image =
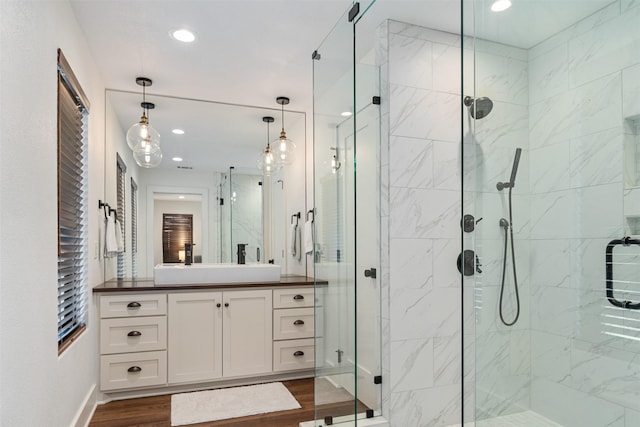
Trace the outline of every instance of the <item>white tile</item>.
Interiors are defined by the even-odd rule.
[[[580,324],[580,320],[581,316],[579,299],[577,290],[566,288],[540,287],[532,290],[531,305],[537,309],[532,311],[531,316],[531,326],[533,330],[568,337],[576,333]]]
[[[461,76],[460,72],[462,64],[461,61],[461,50],[459,46],[455,46],[438,43],[433,43],[432,47],[433,63],[433,87],[440,91],[456,94],[461,94]],[[473,75],[465,74],[465,93],[472,93],[471,89],[473,81]],[[465,49],[465,61],[471,61],[473,57],[473,52]]]
[[[529,71],[529,90],[531,103],[536,103],[542,100],[559,94],[569,89],[568,70],[568,45],[563,43],[531,61]]]
[[[454,191],[392,188],[390,204],[391,208],[391,220],[390,237],[395,238],[455,238],[459,236],[460,196],[458,192]]]
[[[461,380],[461,368],[462,364],[461,357],[461,336],[459,333],[454,335],[445,337],[438,337],[434,338],[434,384],[437,386],[460,384]]]
[[[531,192],[536,194],[569,189],[571,185],[570,175],[568,166],[570,163],[571,153],[569,140],[531,150],[530,157]]]
[[[434,178],[433,187],[437,189],[452,190],[460,190],[460,144],[448,142],[433,141],[433,172]]]
[[[390,96],[390,130],[392,135],[455,142],[460,140],[461,133],[459,123],[460,111],[462,107],[459,95],[437,92],[432,90],[420,89],[392,84]]]
[[[624,408],[606,401],[555,383],[547,379],[533,379],[531,390],[531,409],[536,412],[563,425],[587,427],[624,427]]]
[[[622,186],[624,163],[623,159],[624,149],[624,137],[620,126],[603,131],[571,140],[571,159],[570,163],[571,187],[575,188],[580,187],[592,186],[601,184],[618,183]]]
[[[391,359],[390,363],[391,373],[390,379],[391,383],[390,388],[392,393],[426,388],[433,386],[434,378],[434,340],[430,338],[428,339],[422,339],[398,341],[392,341],[390,347]]]
[[[460,412],[461,400],[460,391],[461,389],[459,385],[437,387],[407,392],[392,393],[390,405],[390,423],[394,426],[410,426],[433,427],[446,426],[460,422]]]
[[[556,192],[536,195],[531,196],[531,238],[536,239],[545,239],[568,238],[572,236],[573,223],[574,217],[573,213],[574,209],[574,196],[573,191],[560,191]]]
[[[575,197],[573,211],[574,224],[573,229],[573,237],[580,238],[603,238],[610,237],[612,238],[621,236],[623,232],[623,228],[621,220],[623,211],[623,202],[622,187],[620,183],[608,184],[578,189],[575,193]],[[605,212],[601,211],[603,206],[607,207]]]
[[[428,188],[433,187],[434,156],[433,149],[433,142],[428,140],[415,138],[397,137],[391,137],[389,154],[390,158],[389,172],[391,185],[395,187]]]
[[[391,328],[391,336],[394,340],[415,339],[452,335],[460,330],[460,289],[442,288],[435,288],[429,292],[422,290],[409,289],[395,290],[391,292],[391,310],[390,314]]]
[[[428,89],[432,88],[432,43],[428,41],[396,34],[390,34],[389,39],[389,61],[390,71],[389,78],[391,84],[395,84],[417,88]]]
[[[528,65],[526,61],[516,59],[483,52],[476,52],[475,59],[475,92],[477,97],[487,96],[496,101],[500,101],[524,106],[528,105]]]
[[[433,274],[433,283],[435,287],[460,287],[460,274],[457,268],[455,261],[461,251],[460,239],[433,239],[433,264],[432,268]]]
[[[625,422],[624,427],[635,427],[640,425],[640,412],[625,408]]]
[[[532,370],[531,372],[534,377],[545,378],[558,383],[565,383],[569,386],[571,379],[571,339],[569,338],[545,332],[531,331],[531,352]]]
[[[418,39],[426,40],[449,45],[456,46],[460,46],[460,35],[431,29],[393,20],[389,20],[389,33],[393,34],[397,34]]]
[[[623,116],[624,118],[640,115],[640,77],[640,64],[624,69],[622,73],[623,103]]]
[[[637,24],[640,20],[640,8],[629,8],[626,13],[614,19],[609,20],[598,27],[597,31],[590,31],[569,41],[570,83],[573,87],[581,85],[635,64],[640,53],[640,35],[637,31]]]
[[[434,274],[432,265],[434,256],[432,239],[392,239],[390,249],[390,270],[392,285],[394,289],[417,289],[430,290],[433,286],[433,278]]]

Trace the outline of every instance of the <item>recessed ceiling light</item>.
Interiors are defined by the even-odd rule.
[[[500,12],[506,10],[511,7],[512,4],[510,0],[495,0],[491,6],[491,10],[495,12]]]
[[[183,195],[178,196],[179,199],[183,199],[186,197]]]
[[[185,133],[184,130],[180,129],[174,129],[173,128],[172,133],[178,135],[183,135]]]
[[[352,114],[350,111],[345,111],[341,113],[341,116],[345,117],[349,117],[353,115]]]
[[[176,162],[182,162],[183,160],[183,158],[179,157],[173,157],[172,160]]]
[[[179,29],[179,30],[172,31],[171,36],[175,39],[182,42],[189,43],[195,41],[196,37],[194,33],[186,29]]]

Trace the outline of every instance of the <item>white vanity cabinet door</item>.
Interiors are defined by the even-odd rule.
[[[191,293],[173,293],[168,295],[168,380],[169,384],[212,380],[222,377],[222,348],[223,321],[222,292],[195,292]]]
[[[223,372],[225,377],[233,377],[269,373],[273,371],[272,360],[272,290],[240,290],[236,291],[224,291],[223,296],[224,303],[223,308],[224,313],[223,330]]]

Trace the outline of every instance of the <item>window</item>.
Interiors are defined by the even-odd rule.
[[[124,250],[117,253],[117,278],[122,280],[125,276],[125,254],[126,250],[125,219],[125,197],[126,175],[126,165],[120,156],[117,154],[116,162],[117,170],[116,176],[117,180],[116,186],[117,196],[117,201],[116,214],[117,222],[116,226],[120,227],[120,231],[123,239]]]
[[[131,179],[131,258],[132,274],[132,278],[137,278],[137,247],[138,243],[137,238],[137,205],[138,187],[136,183],[132,177]]]
[[[193,243],[193,215],[189,214],[163,214],[162,240],[163,242],[163,263],[178,263],[184,260],[184,258],[181,259],[180,252],[184,252],[184,243]]]
[[[58,49],[58,279],[57,283],[58,293],[57,299],[58,309],[58,352],[64,351],[86,328],[87,314],[87,266],[88,262],[87,231],[88,226],[87,207],[88,180],[87,175],[87,122],[89,103],[62,52]]]

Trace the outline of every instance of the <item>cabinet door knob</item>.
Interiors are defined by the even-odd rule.
[[[292,323],[295,325],[304,325],[304,321],[302,320],[297,320]]]
[[[304,296],[299,294],[296,295],[292,298],[295,300],[304,300]]]
[[[216,306],[216,307],[220,308],[221,307],[221,303],[217,303]]]
[[[304,352],[299,350],[293,353],[294,358],[295,357],[299,357],[304,356]]]
[[[132,337],[138,337],[142,335],[143,334],[139,331],[137,331],[133,330],[128,333],[127,336]]]
[[[127,304],[127,308],[140,308],[141,306],[142,305],[138,302],[131,302]]]
[[[133,366],[127,369],[129,370],[126,370],[130,373],[137,373],[142,371],[142,368],[138,366]]]
[[[227,302],[228,303],[224,303],[225,308],[226,307],[229,307],[229,303]]]

